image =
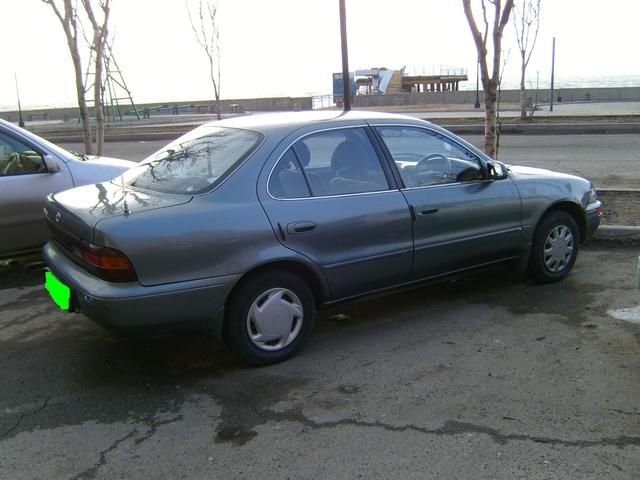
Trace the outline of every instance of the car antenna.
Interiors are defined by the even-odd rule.
[[[123,212],[126,216],[130,214],[130,212],[127,201],[127,191],[125,187],[124,180],[124,175],[120,175],[123,198]]]

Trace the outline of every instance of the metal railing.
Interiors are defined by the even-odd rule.
[[[467,70],[466,68],[443,65],[427,67],[425,66],[410,65],[405,67],[404,72],[404,76],[427,76],[431,75],[450,76],[463,76],[467,75]]]
[[[311,97],[312,101],[312,109],[315,110],[336,107],[337,105],[336,100],[332,94],[325,95],[315,95]]]

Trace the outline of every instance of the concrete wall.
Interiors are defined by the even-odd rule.
[[[312,110],[312,97],[274,97],[272,98],[234,99],[221,100],[221,112],[226,113],[234,111],[289,111]],[[192,113],[215,113],[214,101],[206,100],[193,102],[177,102],[136,104],[137,109],[141,112],[145,109],[149,110],[150,116]],[[75,121],[78,117],[78,108],[54,108],[52,109],[23,110],[23,117],[25,121],[48,120],[54,120]],[[14,122],[18,122],[18,111],[13,111],[0,112],[0,118]],[[124,119],[126,112],[133,111],[130,104],[121,103],[120,112]],[[130,119],[135,118],[135,115],[126,115]]]
[[[440,105],[471,104],[475,103],[476,91],[457,91],[455,92],[435,92],[380,95],[359,95],[354,97],[353,102],[354,107],[377,107],[411,105]],[[234,99],[221,100],[221,109],[223,113],[235,110],[241,111],[286,111],[309,110],[313,108],[312,97],[275,97],[271,98]],[[618,88],[583,88],[561,89],[555,91],[555,102],[608,101],[640,101],[640,87],[622,87]],[[151,116],[179,113],[214,113],[213,101],[206,100],[194,102],[176,102],[141,104],[137,105],[139,111],[148,108]],[[24,121],[47,120],[56,120],[75,121],[78,116],[78,108],[58,108],[23,111]],[[519,90],[506,90],[501,92],[501,103],[519,103]],[[18,120],[18,111],[0,112],[0,118],[14,122]],[[538,99],[539,103],[549,103],[550,90],[539,90]],[[130,105],[123,105],[121,109],[122,115],[131,110]],[[528,90],[528,96],[533,97],[536,93]],[[484,96],[480,91],[480,102],[484,102]]]

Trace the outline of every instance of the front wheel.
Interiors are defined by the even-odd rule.
[[[304,281],[297,276],[288,272],[274,272],[261,274],[250,279],[240,286],[228,302],[224,324],[224,332],[225,340],[233,351],[245,360],[255,365],[268,365],[287,360],[303,347],[311,333],[315,317],[315,306],[312,292]]]
[[[544,217],[536,229],[532,244],[529,265],[529,273],[538,283],[552,283],[562,280],[571,270],[577,257],[579,241],[579,233],[577,225],[573,217],[565,211],[556,211]]]

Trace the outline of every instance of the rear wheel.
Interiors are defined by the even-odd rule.
[[[231,298],[227,305],[224,324],[225,339],[232,350],[248,362],[257,365],[268,365],[287,360],[303,347],[311,333],[315,317],[315,307],[312,292],[306,283],[299,277],[288,272],[274,272],[260,274],[248,279]]]
[[[555,211],[544,217],[536,229],[533,240],[529,264],[529,273],[538,283],[550,283],[562,280],[571,270],[577,257],[579,242],[579,233],[577,225],[574,219],[569,213],[562,211]]]

